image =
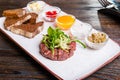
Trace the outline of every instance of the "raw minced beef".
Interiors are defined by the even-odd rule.
[[[45,57],[52,60],[58,61],[62,61],[67,59],[71,57],[72,55],[73,57],[74,52],[76,49],[76,42],[73,41],[69,44],[69,48],[71,48],[67,50],[63,50],[60,48],[55,48],[54,51],[54,55],[51,50],[47,48],[47,47],[44,43],[40,43],[39,47],[40,49],[40,54]]]

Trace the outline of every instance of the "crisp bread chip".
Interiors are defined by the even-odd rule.
[[[31,17],[28,21],[27,20],[24,24],[28,23],[35,24],[38,17],[38,14],[34,13],[27,13],[32,16]]]
[[[26,10],[21,8],[19,9],[15,9],[7,10],[3,11],[3,16],[11,18],[17,18],[22,16],[26,14]]]
[[[8,30],[12,29],[10,28],[14,26],[20,25],[25,22],[31,18],[31,15],[27,14],[25,14],[25,15],[19,18],[9,18],[7,17],[4,22],[4,28]]]
[[[24,36],[28,38],[32,38],[36,35],[42,31],[43,27],[43,22],[37,22],[39,23],[31,24],[32,23],[23,24],[16,26],[15,26],[11,28],[11,32],[16,33],[14,34],[18,34]]]

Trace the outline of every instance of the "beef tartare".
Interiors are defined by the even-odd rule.
[[[54,29],[50,27],[49,26],[47,33],[49,34],[44,35],[44,36],[39,46],[40,50],[40,54],[45,57],[49,59],[57,61],[61,61],[65,60],[69,58],[73,55],[75,50],[76,50],[76,42],[78,42],[83,45],[84,48],[86,46],[82,43],[80,41],[71,39],[68,35],[64,34],[64,32],[59,29],[58,28]]]
[[[56,60],[60,61],[65,60],[73,55],[76,48],[76,42],[71,42],[69,45],[70,49],[64,50],[60,48],[55,48],[54,51],[54,55],[52,52],[44,43],[40,43],[40,47],[39,45],[40,48],[40,51],[41,55],[47,58],[52,60]]]

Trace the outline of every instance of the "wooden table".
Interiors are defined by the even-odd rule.
[[[57,79],[53,76],[47,71],[37,63],[30,57],[21,49],[12,42],[11,43],[7,37],[5,37],[1,32],[0,34],[0,80],[55,80]],[[118,21],[116,18],[104,15],[105,14],[98,13],[97,9],[98,10],[103,7],[99,4],[97,0],[58,0],[43,0],[46,2],[52,5],[60,7],[63,11],[67,12],[67,13],[75,15],[79,20],[86,22],[91,24],[95,29],[102,30],[107,33],[110,37],[112,39],[118,43],[120,46],[120,18]],[[83,80],[120,80],[120,57],[118,57],[112,62],[96,72],[85,79]],[[11,9],[25,7],[28,2],[32,0],[0,0],[0,15],[2,18],[2,11],[7,9]]]

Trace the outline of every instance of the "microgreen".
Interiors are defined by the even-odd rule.
[[[49,27],[47,31],[48,34],[44,35],[42,42],[51,50],[54,55],[54,49],[56,48],[60,48],[64,50],[69,49],[69,48],[68,44],[72,42],[70,41],[74,41],[79,43],[85,48],[86,48],[85,43],[84,45],[81,41],[77,40],[73,40],[61,30],[58,28],[53,29],[52,27]]]

